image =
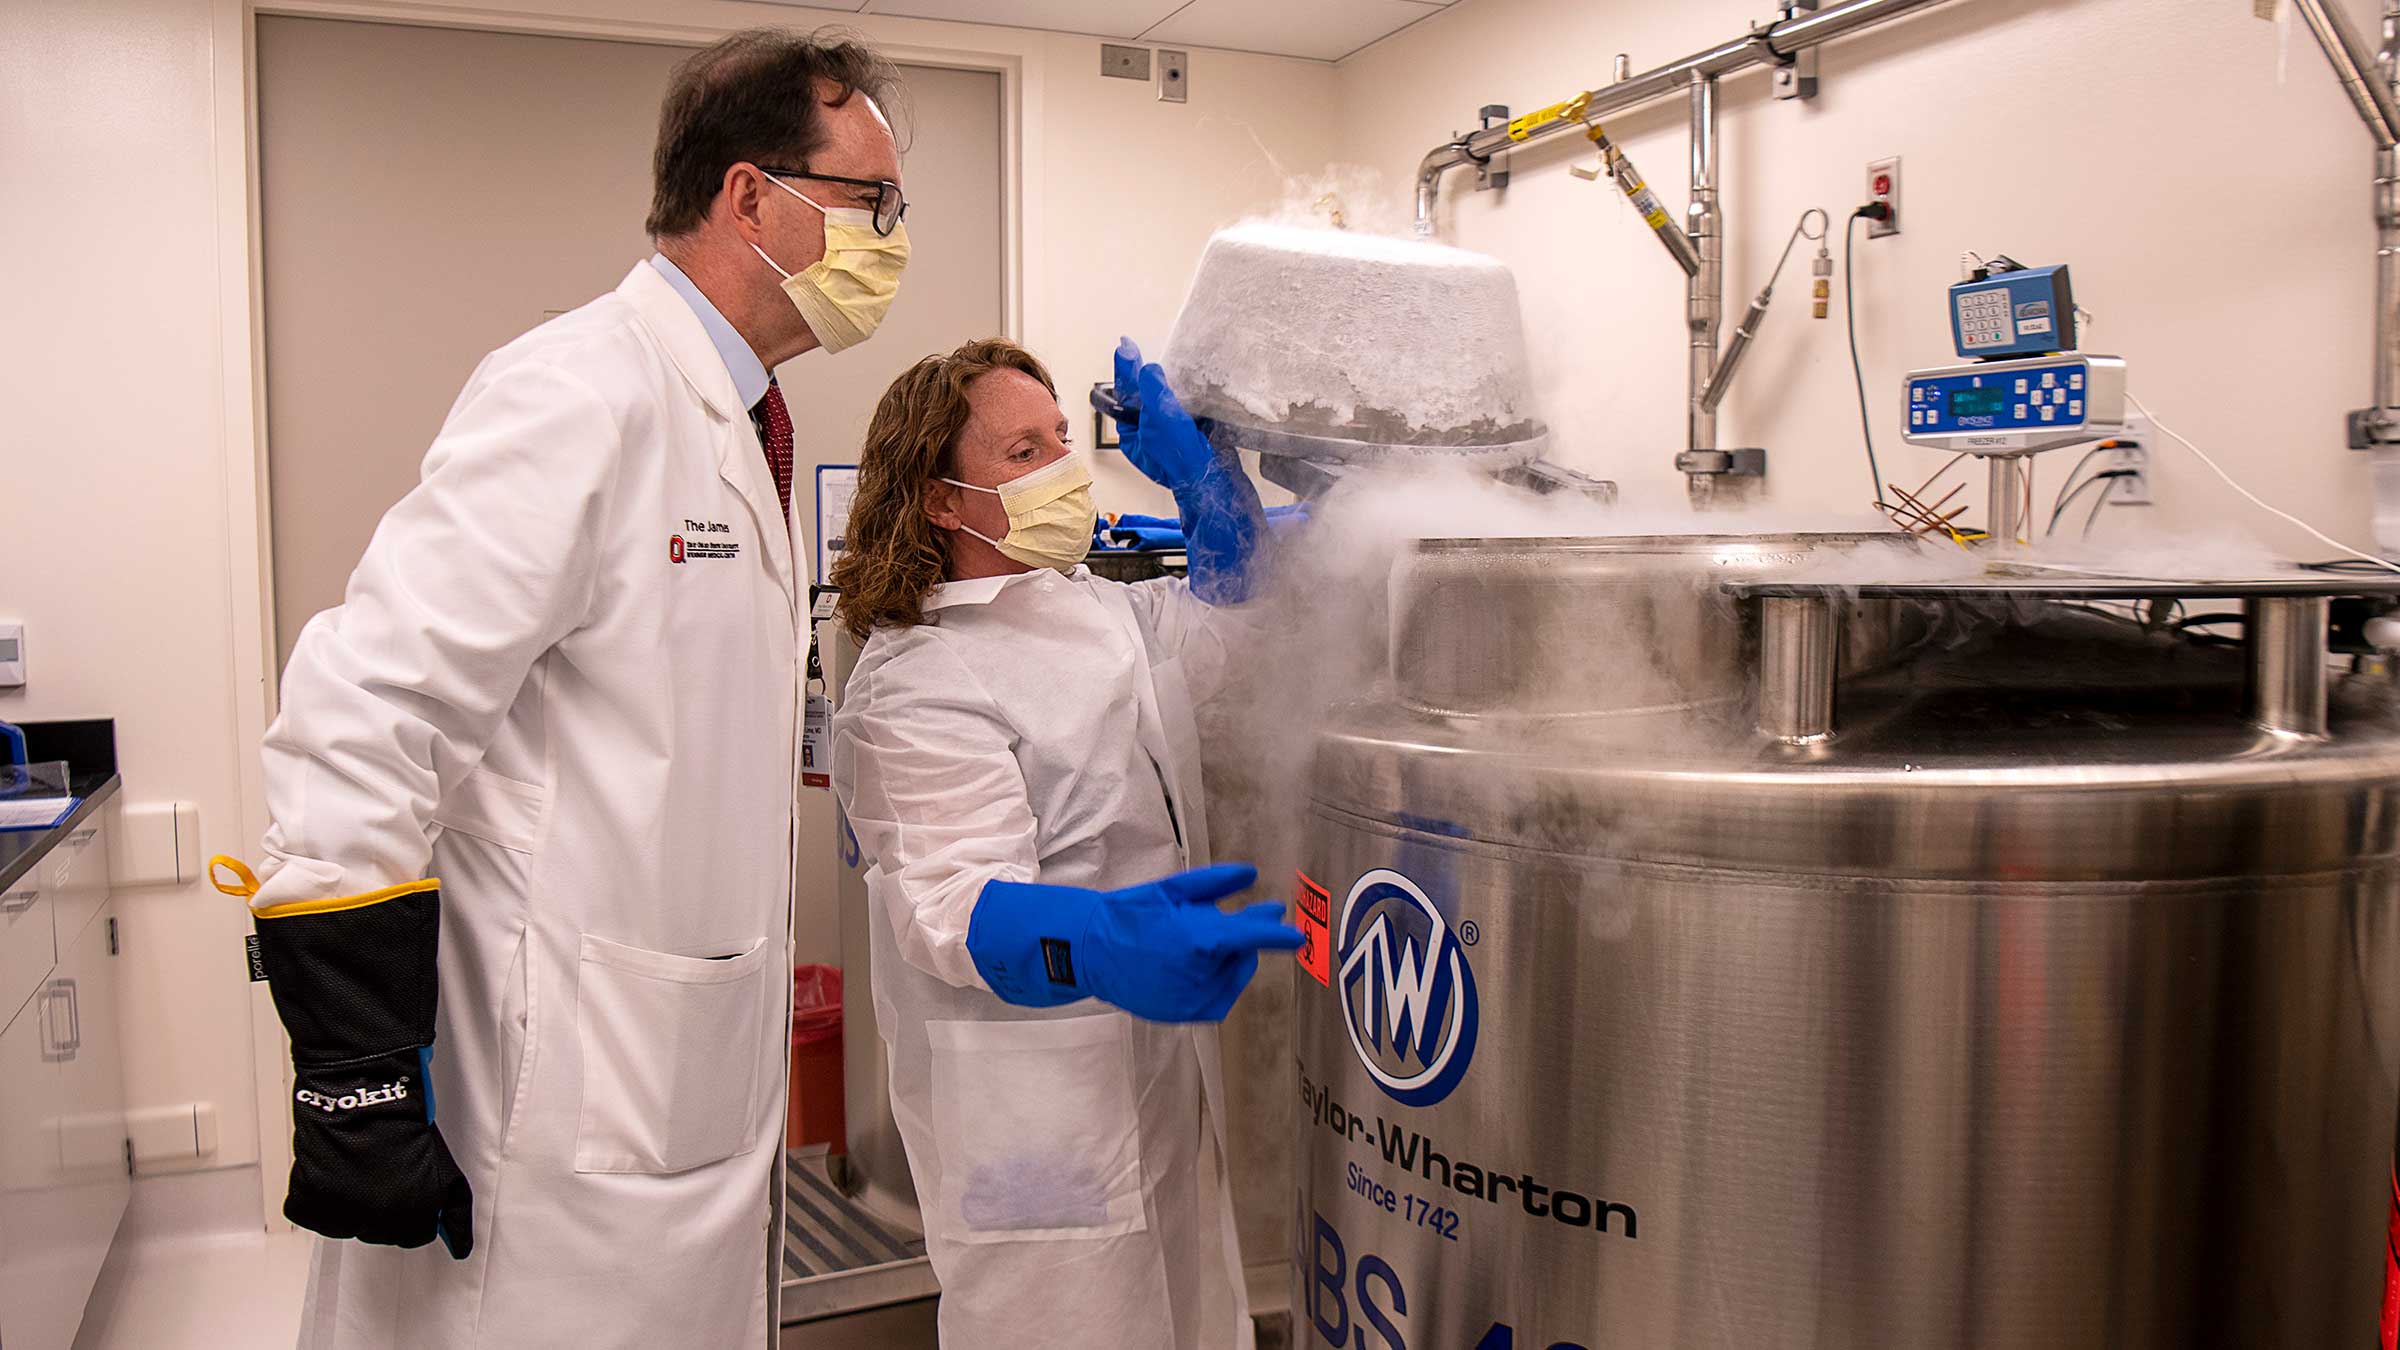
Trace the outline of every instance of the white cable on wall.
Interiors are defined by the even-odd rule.
[[[2225,483],[2254,505],[2302,530],[2320,542],[2348,556],[2400,573],[2400,565],[2379,556],[2361,551],[2341,543],[2297,517],[2266,502],[2234,479],[2209,455],[2189,439],[2162,421],[2144,404],[2128,390],[2127,402],[2149,420],[2155,429],[2177,442],[2192,453]]]

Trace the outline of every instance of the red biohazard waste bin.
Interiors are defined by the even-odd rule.
[[[844,1117],[842,973],[838,967],[806,964],[795,967],[791,1062],[787,1123],[787,1147],[795,1149],[819,1143],[829,1144],[834,1153],[845,1152],[846,1129]]]

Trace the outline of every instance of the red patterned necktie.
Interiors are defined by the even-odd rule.
[[[777,382],[772,379],[761,403],[762,448],[784,512],[788,518],[790,510],[794,459],[794,431],[787,407]]]

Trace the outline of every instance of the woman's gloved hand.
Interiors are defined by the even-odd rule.
[[[1184,410],[1157,363],[1144,364],[1137,344],[1122,337],[1114,355],[1114,393],[1124,412],[1118,417],[1121,445],[1129,460],[1145,475],[1174,494],[1183,525],[1193,593],[1209,604],[1237,604],[1249,595],[1249,570],[1261,533],[1265,515],[1255,488],[1232,455],[1221,455],[1195,420]]]
[[[1303,943],[1301,932],[1283,922],[1284,905],[1270,900],[1228,914],[1214,904],[1255,884],[1257,869],[1247,864],[1218,864],[1116,891],[997,881],[984,885],[970,921],[966,947],[987,984],[1007,1003],[1045,1008],[1092,996],[1148,1020],[1163,1022],[1214,1022],[1223,1020],[1256,971],[1259,951],[1296,951]]]

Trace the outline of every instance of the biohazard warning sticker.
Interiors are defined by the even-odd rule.
[[[1330,892],[1311,880],[1303,873],[1296,872],[1297,910],[1297,925],[1304,937],[1304,944],[1297,954],[1299,965],[1321,985],[1330,986],[1331,957],[1329,940]]]

